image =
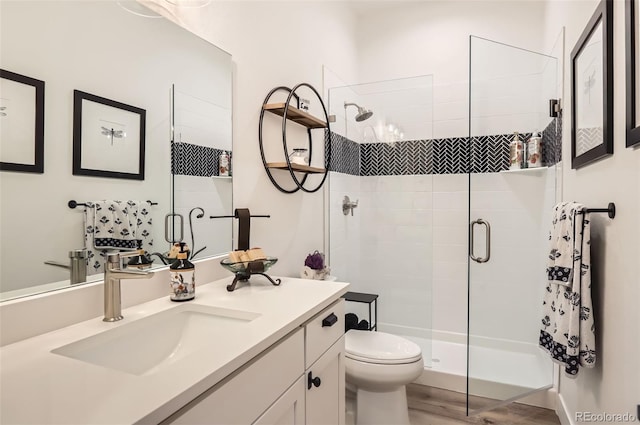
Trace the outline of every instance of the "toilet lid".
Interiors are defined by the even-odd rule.
[[[411,341],[398,336],[382,332],[378,332],[355,330],[349,330],[345,336],[345,346],[346,356],[352,359],[373,363],[386,364],[397,364],[410,363],[419,360],[422,354],[419,346]]]

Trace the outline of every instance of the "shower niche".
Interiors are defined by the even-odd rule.
[[[304,192],[311,193],[318,191],[327,179],[328,165],[331,159],[330,144],[324,141],[330,139],[331,132],[328,115],[321,96],[314,87],[306,83],[301,83],[292,88],[281,86],[272,89],[265,98],[261,110],[259,124],[259,144],[262,161],[266,172],[270,180],[277,189],[284,193],[294,193],[300,190]],[[272,145],[266,146],[264,142],[264,132],[277,132],[277,124],[281,124],[281,138],[284,155],[278,154],[284,161],[268,161],[266,156],[273,157],[278,155]],[[302,88],[307,93],[314,95],[317,100],[316,109],[323,116],[324,120],[316,117],[309,112],[311,101],[301,98],[297,91]],[[285,185],[282,177],[276,178],[279,172],[274,173],[273,170],[288,171],[288,175],[295,186]],[[277,94],[288,94],[283,102],[273,102],[272,97]],[[282,118],[281,121],[265,119],[265,112]],[[313,174],[320,175],[320,179],[307,184]],[[289,122],[296,124],[296,128],[288,129]],[[322,130],[322,135],[319,131],[314,134],[313,130]],[[314,145],[321,145],[319,150],[317,146],[314,151]],[[321,152],[314,157],[314,152]],[[306,143],[300,141],[305,139],[306,131]],[[288,135],[295,136],[288,139]]]

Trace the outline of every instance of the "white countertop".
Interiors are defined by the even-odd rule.
[[[322,310],[347,291],[348,283],[283,278],[280,287],[273,286],[263,277],[253,276],[249,285],[240,283],[234,292],[227,292],[226,287],[231,281],[232,277],[197,287],[195,300],[189,303],[260,313],[259,317],[246,324],[241,334],[230,332],[216,340],[205,342],[202,350],[191,356],[178,367],[164,369],[148,375],[133,375],[51,353],[55,349],[70,343],[183,304],[170,301],[168,296],[122,310],[125,320],[107,324],[99,317],[0,348],[0,424],[30,423],[35,424],[106,424],[157,423],[218,382]],[[35,316],[33,320],[47,320]]]

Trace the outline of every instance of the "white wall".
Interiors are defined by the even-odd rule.
[[[542,40],[540,35],[543,24],[544,3],[535,1],[420,1],[403,3],[402,7],[391,6],[361,14],[359,21],[358,43],[359,65],[359,81],[364,82],[430,74],[434,74],[434,138],[457,137],[468,134],[468,108],[469,36],[474,35],[541,52]],[[521,66],[515,62],[514,67]]]
[[[568,418],[574,421],[576,412],[588,411],[595,413],[636,413],[636,406],[640,399],[640,315],[638,305],[640,298],[640,268],[638,260],[640,251],[640,227],[637,222],[640,215],[640,150],[625,148],[625,50],[624,1],[614,1],[614,155],[579,170],[572,170],[569,161],[571,156],[570,139],[571,118],[570,114],[571,84],[570,54],[597,5],[598,1],[550,1],[547,7],[545,34],[548,45],[563,25],[566,32],[563,149],[563,156],[566,160],[563,169],[564,199],[580,201],[591,207],[604,207],[610,202],[616,202],[617,213],[615,220],[610,220],[604,215],[594,215],[592,222],[592,258],[593,280],[592,287],[596,320],[597,350],[598,357],[595,369],[583,369],[575,380],[561,376],[559,390],[563,408]]]
[[[264,171],[258,147],[258,123],[261,106],[266,95],[274,87],[283,85],[291,87],[302,82],[312,84],[322,96],[323,64],[350,81],[355,81],[357,55],[355,39],[355,21],[349,9],[341,2],[220,1],[202,9],[182,9],[178,18],[187,28],[232,54],[235,67],[233,118],[234,138],[234,208],[248,207],[254,214],[271,214],[271,219],[253,219],[251,226],[251,245],[263,247],[267,255],[278,257],[279,261],[272,269],[274,274],[298,276],[307,254],[316,250],[324,250],[323,210],[324,206],[322,190],[312,194],[303,193],[283,194],[272,185]],[[268,159],[281,161],[282,150],[280,120],[267,116],[265,120],[265,140]],[[288,187],[293,187],[285,172],[275,171],[276,178]],[[288,125],[291,132],[288,141],[290,150],[295,137],[305,137],[303,133],[295,133],[294,125]],[[312,103],[312,112],[317,112],[318,100],[308,92],[301,91]],[[310,188],[314,188],[316,179],[310,179]]]

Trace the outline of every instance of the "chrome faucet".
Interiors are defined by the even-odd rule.
[[[153,276],[154,272],[138,270],[127,270],[123,269],[123,259],[139,254],[137,252],[127,253],[125,254],[116,252],[107,254],[107,261],[105,265],[104,280],[104,316],[103,321],[108,322],[114,322],[123,319],[121,312],[121,290],[120,279],[147,279]]]
[[[87,249],[77,249],[69,251],[68,255],[71,261],[67,264],[49,260],[44,262],[44,264],[60,267],[70,270],[70,284],[72,285],[84,282],[86,281],[87,271],[87,266],[86,262],[87,256]]]

